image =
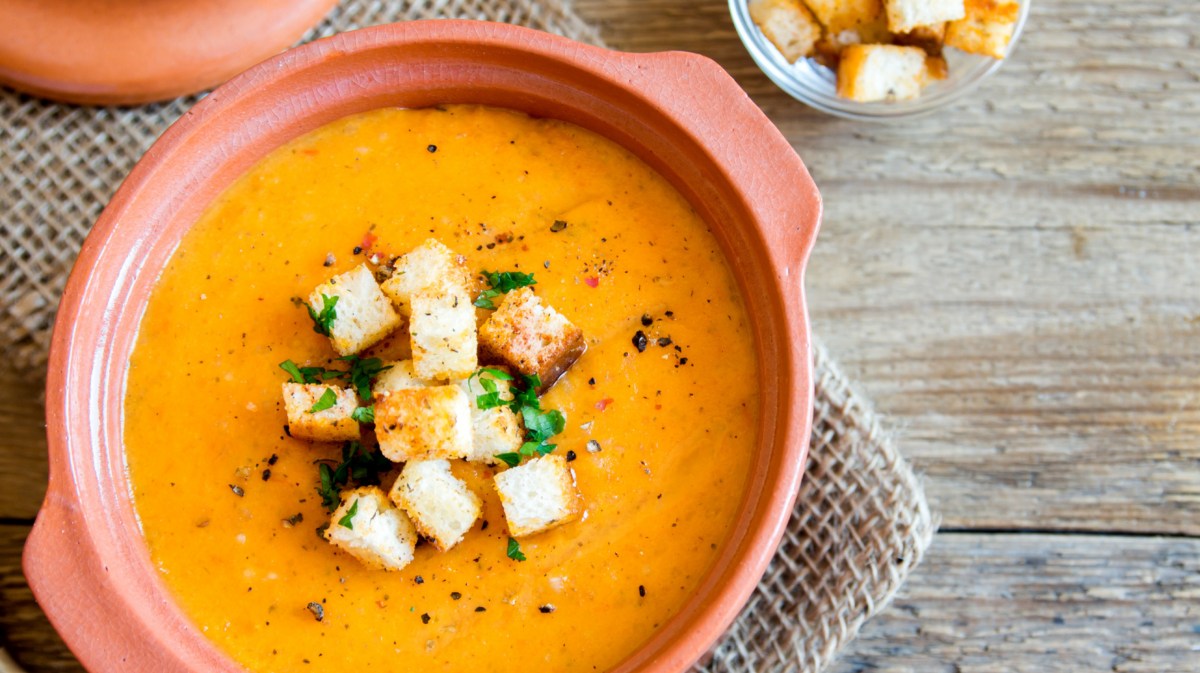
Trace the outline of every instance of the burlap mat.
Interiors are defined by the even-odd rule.
[[[850,392],[846,380],[823,350],[817,347],[815,418],[807,473],[785,539],[754,596],[708,662],[695,670],[716,672],[819,671],[893,595],[927,548],[935,528],[920,486],[907,464],[880,432],[872,412]],[[20,371],[38,379],[43,374],[54,313],[70,267],[90,227],[132,166],[164,129],[187,110],[196,97],[136,108],[86,108],[49,103],[0,89],[0,307],[0,354]],[[519,23],[599,45],[599,35],[572,12],[568,0],[455,0],[393,1],[346,0],[304,39],[391,21],[451,16]]]

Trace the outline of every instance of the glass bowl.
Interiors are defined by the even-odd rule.
[[[801,59],[791,65],[766,37],[750,17],[747,0],[729,0],[730,12],[739,37],[760,69],[779,87],[794,98],[814,108],[833,115],[856,120],[882,120],[906,118],[930,113],[962,98],[1003,65],[1004,61],[947,47],[944,54],[948,67],[947,79],[933,82],[924,88],[918,98],[905,101],[863,103],[836,96],[836,71],[819,64],[812,58]],[[1031,0],[1020,0],[1020,10],[1008,51],[1010,59],[1027,19]]]

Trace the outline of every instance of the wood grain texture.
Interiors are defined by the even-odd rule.
[[[42,386],[22,379],[9,369],[0,366],[0,519],[32,519],[39,507],[46,488],[47,466],[43,398]]]
[[[643,51],[686,49],[710,55],[727,68],[779,126],[810,167],[825,198],[826,214],[808,277],[814,328],[898,431],[900,446],[926,476],[931,503],[950,527],[1200,534],[1200,116],[1200,5],[1182,1],[1161,3],[1108,0],[1035,1],[1025,35],[1005,68],[964,101],[931,116],[892,124],[870,124],[830,118],[787,97],[759,72],[736,37],[725,2],[575,0],[578,11],[602,26],[604,38],[615,48]]]
[[[831,668],[831,673],[886,672],[959,673],[1091,671],[1151,672],[1194,671],[1200,645],[1200,540],[1145,538],[1064,535],[942,534],[890,608],[871,622]],[[19,552],[28,528],[0,525],[0,631],[6,633],[10,654],[31,673],[82,670],[52,630],[33,601],[19,569]]]

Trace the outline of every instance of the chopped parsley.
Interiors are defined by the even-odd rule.
[[[350,363],[350,370],[344,373],[348,378],[351,386],[355,388],[360,398],[365,400],[370,399],[372,382],[380,373],[391,368],[391,365],[384,366],[382,360],[378,358],[370,358],[362,359],[355,355],[348,355],[338,359]]]
[[[352,419],[361,424],[373,424],[375,420],[374,407],[372,404],[371,406],[359,407],[355,408],[351,415]]]
[[[474,302],[477,307],[494,310],[496,307],[492,299],[521,287],[531,286],[536,284],[533,274],[529,274],[521,272],[489,272],[485,270],[480,273],[488,282],[490,289],[484,290]]]
[[[514,377],[500,370],[485,367],[473,374],[472,378],[479,377],[479,383],[485,392],[476,397],[476,406],[482,410],[508,405],[513,412],[521,416],[526,429],[525,441],[517,451],[494,455],[511,467],[517,466],[523,458],[548,455],[556,449],[556,445],[549,443],[549,439],[562,432],[565,427],[565,417],[560,410],[542,410],[537,392],[541,385],[538,375],[522,375],[520,384],[516,382]],[[504,401],[495,380],[482,377],[485,372],[496,379],[509,381],[513,400]]]
[[[319,462],[319,480],[318,493],[321,497],[323,505],[331,512],[339,506],[341,489],[353,482],[358,485],[372,485],[378,483],[379,475],[392,469],[392,463],[379,452],[369,452],[357,440],[343,444],[342,461],[331,467],[332,461]]]
[[[345,373],[335,371],[327,370],[321,367],[300,367],[289,359],[279,363],[279,367],[289,374],[292,378],[293,382],[303,384],[313,384],[320,383],[327,380],[339,378]]]
[[[521,551],[520,546],[517,540],[509,536],[507,546],[507,556],[511,559],[521,562],[526,560],[525,554]]]
[[[309,413],[315,413],[332,408],[337,402],[337,394],[333,388],[326,388],[323,394],[313,406],[309,409]]]
[[[307,307],[310,317],[314,323],[314,331],[325,336],[331,336],[331,330],[332,324],[337,316],[336,307],[339,297],[322,294],[322,307],[320,311],[315,310],[311,305]]]
[[[353,518],[357,515],[359,499],[355,499],[355,500],[347,511],[347,514],[340,518],[338,524],[343,527],[348,529],[353,530]]]

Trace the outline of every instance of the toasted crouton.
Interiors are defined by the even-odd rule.
[[[372,388],[372,398],[376,402],[382,399],[386,394],[399,390],[428,387],[434,384],[416,377],[412,360],[401,360],[388,363],[389,368],[380,373],[376,378]]]
[[[839,96],[862,102],[909,100],[918,97],[928,75],[926,67],[926,53],[921,48],[887,45],[851,45],[844,50],[838,67],[837,90]]]
[[[336,303],[332,308],[333,318],[329,325],[329,334],[334,350],[344,356],[358,353],[380,341],[400,325],[401,319],[379,287],[371,271],[363,264],[350,271],[333,277],[328,282],[317,287],[309,297],[308,304],[314,313],[321,314],[326,307],[326,297],[336,298]]]
[[[521,465],[497,474],[494,479],[507,521],[508,530],[513,537],[523,537],[544,531],[574,520],[580,516],[583,510],[582,499],[574,482],[574,476],[564,457],[556,455],[549,455],[531,460]]]
[[[543,304],[530,288],[526,287],[509,292],[498,308],[479,329],[479,341],[481,356],[485,362],[502,363],[523,374],[539,376],[542,385],[539,392],[547,389],[587,350],[582,331],[554,309]]]
[[[410,460],[466,458],[471,452],[472,430],[467,394],[459,387],[452,385],[398,390],[387,394],[374,405],[375,429],[381,452],[392,462],[406,462]]]
[[[841,53],[847,46],[855,44],[866,44],[885,43],[890,41],[891,35],[887,28],[886,19],[881,12],[877,17],[869,21],[838,32],[826,32],[815,46],[815,56],[818,62],[835,70],[840,59]]]
[[[479,497],[468,488],[466,484],[451,473],[450,464],[447,460],[408,461],[393,487],[390,494],[391,500],[407,513],[420,533],[431,540],[440,550],[445,551],[456,545],[479,517],[482,505]]]
[[[465,258],[455,253],[435,239],[428,239],[410,252],[396,260],[391,277],[383,283],[382,288],[403,315],[411,314],[411,298],[415,293],[441,287],[470,295],[471,275],[466,266]]]
[[[342,494],[342,503],[333,514],[329,525],[324,534],[327,540],[369,566],[389,570],[401,570],[413,560],[418,535],[413,523],[403,511],[393,505],[380,487],[370,486],[347,491]]]
[[[486,379],[495,383],[498,400],[507,403],[513,399],[510,383],[505,380],[497,379],[491,373],[484,372],[463,381],[459,384],[467,394],[471,413],[473,437],[472,450],[466,460],[493,465],[498,464],[497,454],[513,452],[517,451],[523,443],[520,421],[517,415],[507,406],[497,406],[486,409],[479,409],[478,397],[489,395],[479,379]]]
[[[478,353],[475,309],[469,296],[462,292],[435,289],[418,291],[411,298],[410,335],[412,347],[414,370],[419,378],[427,380],[446,380],[455,381],[469,376],[478,368]]]
[[[360,424],[351,417],[358,404],[354,391],[324,384],[304,384],[287,382],[282,385],[283,398],[288,422],[288,432],[292,437],[322,441],[336,441],[357,440],[360,435]],[[330,407],[315,412],[310,410],[325,396],[326,391],[332,391],[336,397],[335,403]]]
[[[946,31],[945,44],[972,53],[985,55],[1000,59],[1005,58],[1020,12],[1019,3],[1000,0],[966,0],[965,7],[966,13],[964,18],[950,23]]]
[[[812,14],[799,0],[752,0],[749,4],[749,12],[752,19],[759,27],[767,39],[776,47],[790,64],[813,53],[815,43],[821,36],[821,27]]]
[[[805,0],[805,2],[820,23],[828,32],[836,34],[875,22],[884,15],[883,8],[883,0]]]
[[[928,26],[964,18],[964,0],[885,0],[885,5],[888,27],[894,33],[904,33],[909,32],[921,26]]]

